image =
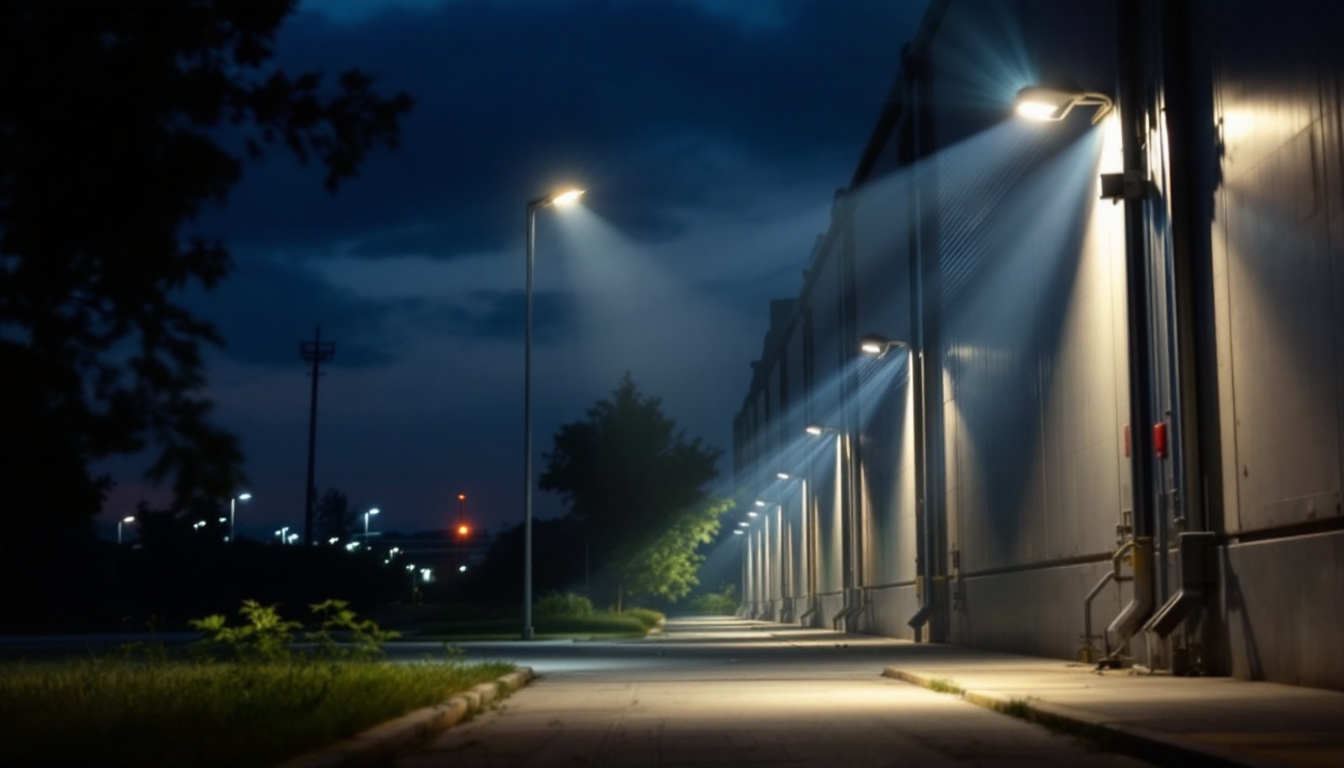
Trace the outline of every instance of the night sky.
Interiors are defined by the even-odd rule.
[[[191,296],[191,305],[223,332],[228,347],[208,357],[218,422],[242,437],[251,501],[238,507],[239,534],[262,538],[281,525],[302,528],[310,383],[297,349],[318,325],[337,350],[321,381],[316,485],[346,491],[358,511],[379,506],[375,529],[408,532],[446,526],[464,492],[472,523],[497,530],[522,520],[525,202],[569,182],[587,188],[582,207],[538,213],[533,374],[535,472],[558,425],[578,419],[629,370],[642,392],[656,396],[685,432],[723,450],[721,492],[731,481],[731,429],[767,326],[769,299],[797,295],[815,238],[826,229],[833,192],[847,184],[925,8],[922,0],[311,0],[280,30],[279,61],[289,70],[361,68],[377,74],[383,91],[407,90],[418,102],[404,124],[400,150],[374,152],[363,174],[333,196],[322,189],[321,174],[275,152],[247,171],[225,210],[198,221],[200,231],[227,236],[237,269],[218,290]],[[139,482],[140,462],[119,460],[110,467],[119,481],[102,519],[105,526],[144,499],[159,505],[167,498]],[[534,500],[538,517],[562,513],[558,498],[542,492]]]

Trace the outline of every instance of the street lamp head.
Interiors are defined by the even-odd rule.
[[[135,517],[133,516],[128,516],[124,518],[123,518],[122,522],[125,523],[131,523],[135,521]]]
[[[860,340],[860,350],[863,354],[873,357],[882,357],[894,347],[902,347],[908,350],[912,349],[910,344],[905,341],[892,339],[876,334],[867,334]]]
[[[792,475],[789,473],[784,471],[780,471],[776,473],[776,477],[782,480],[786,480],[791,479]]]
[[[586,191],[578,188],[568,188],[552,194],[548,199],[548,203],[557,207],[565,207],[574,204]]]
[[[252,498],[251,494],[247,492],[239,494],[236,498],[241,501],[246,501]]]
[[[757,500],[753,503],[758,507],[764,507],[769,506],[767,502],[763,500]]]
[[[1016,111],[1018,115],[1031,120],[1052,122],[1061,121],[1077,106],[1095,106],[1099,107],[1092,119],[1093,125],[1099,122],[1112,110],[1113,100],[1104,94],[1083,91],[1054,89],[1042,86],[1028,86],[1019,90],[1016,97]]]
[[[755,510],[747,512],[749,518],[754,518],[758,517],[759,512],[758,514]]]
[[[813,436],[820,436],[824,434],[839,434],[840,430],[835,427],[831,427],[818,424],[810,424],[805,429],[806,433]]]
[[[749,526],[749,523],[745,521],[741,521],[738,525],[744,528]]]
[[[379,514],[380,510],[377,508],[371,508],[368,512],[367,514],[371,515],[375,515]]]
[[[744,531],[740,529],[734,529],[733,532],[736,535],[744,535]]]

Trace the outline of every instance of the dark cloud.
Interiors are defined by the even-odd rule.
[[[277,155],[250,170],[220,225],[239,243],[327,252],[338,242],[360,255],[420,253],[438,258],[499,248],[520,236],[523,202],[562,180],[582,180],[592,191],[588,204],[630,235],[655,240],[678,233],[682,224],[669,210],[714,205],[750,180],[739,178],[752,163],[770,163],[776,173],[805,172],[824,159],[857,157],[897,66],[900,43],[908,39],[923,3],[813,0],[782,4],[779,24],[749,25],[677,0],[507,2],[450,2],[432,10],[394,9],[356,23],[340,23],[311,11],[295,17],[281,34],[280,52],[287,67],[335,72],[353,65],[379,74],[382,87],[412,92],[419,104],[406,122],[401,150],[373,157],[364,174],[333,198],[321,190],[317,174]]]
[[[259,259],[240,259],[236,270],[222,287],[212,292],[196,292],[188,298],[200,315],[214,323],[226,341],[225,354],[241,362],[284,367],[299,365],[299,342],[312,340],[315,326],[321,326],[324,339],[338,339],[338,353],[331,363],[346,367],[366,367],[390,364],[396,359],[394,350],[387,342],[384,325],[398,308],[394,303],[367,300],[331,284],[319,275],[303,267],[284,262]]]

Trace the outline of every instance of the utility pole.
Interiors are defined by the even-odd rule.
[[[319,325],[315,330],[314,342],[300,342],[300,354],[303,361],[311,363],[310,376],[311,380],[310,421],[307,464],[307,476],[304,527],[304,545],[313,544],[313,531],[315,512],[315,446],[317,417],[318,385],[321,363],[330,360],[335,350],[335,342],[322,342]]]

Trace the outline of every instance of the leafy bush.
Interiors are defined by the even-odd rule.
[[[665,620],[664,614],[650,609],[638,608],[631,608],[617,615],[635,619],[642,625],[645,630],[651,629],[656,626],[661,622]]]
[[[739,607],[735,588],[731,585],[719,593],[709,593],[696,596],[688,604],[689,613],[700,615],[733,615]]]
[[[533,613],[539,617],[570,616],[588,616],[594,613],[594,607],[590,599],[584,596],[571,593],[551,593],[546,595],[534,604]]]
[[[202,646],[212,655],[229,660],[261,662],[280,662],[291,658],[295,631],[303,627],[299,622],[282,619],[273,605],[264,606],[253,600],[244,600],[239,610],[245,621],[242,626],[228,626],[226,617],[217,614],[189,621],[191,626],[203,632]],[[400,636],[399,632],[381,629],[375,621],[359,619],[344,600],[329,599],[310,606],[312,612],[321,615],[318,631],[305,634],[305,640],[313,645],[309,651],[311,655],[327,658],[375,659],[383,655],[382,644]],[[342,644],[331,634],[338,631],[346,642]]]
[[[540,634],[614,634],[641,637],[646,634],[647,628],[640,620],[631,615],[595,614],[585,616],[557,616],[542,618],[536,622],[535,629]]]

